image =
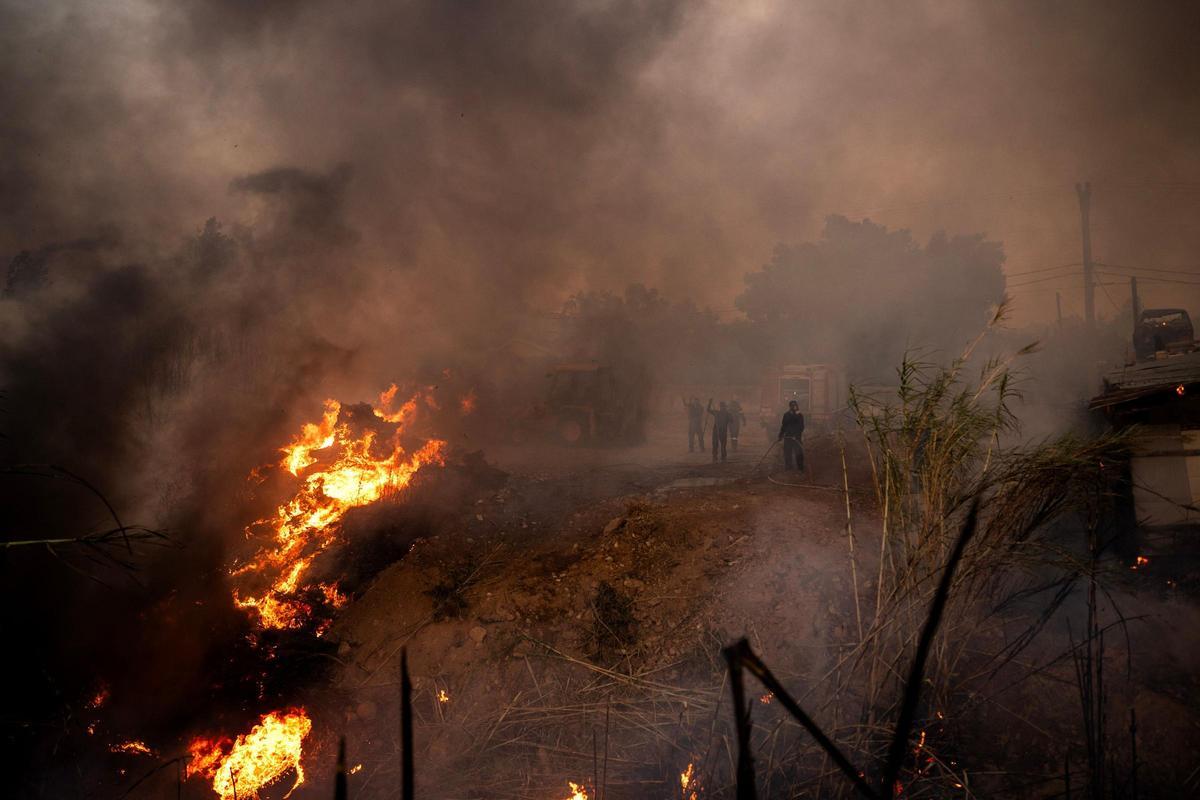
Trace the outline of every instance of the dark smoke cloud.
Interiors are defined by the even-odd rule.
[[[1189,37],[1198,13],[1187,4],[1136,9],[1118,3],[908,4],[902,9],[861,2],[812,7],[770,2],[738,5],[619,2],[600,4],[472,3],[193,2],[126,2],[99,13],[87,4],[7,5],[4,83],[6,175],[3,236],[10,252],[73,236],[100,219],[170,240],[214,213],[227,220],[248,210],[227,188],[235,176],[280,167],[327,172],[338,162],[354,167],[345,202],[374,267],[414,272],[402,291],[463,327],[503,299],[554,306],[572,288],[616,289],[635,279],[726,308],[744,273],[768,260],[775,244],[814,238],[828,212],[869,217],[925,238],[936,230],[983,232],[1005,243],[1013,271],[1079,259],[1072,183],[1087,176],[1096,181],[1096,250],[1107,258],[1181,264],[1195,248],[1189,221],[1196,208],[1196,56]],[[1047,295],[1031,293],[1024,302],[1045,315]]]

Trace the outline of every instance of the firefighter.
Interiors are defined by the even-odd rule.
[[[694,442],[698,443],[700,451],[704,451],[704,432],[703,428],[704,416],[704,410],[697,397],[693,397],[690,402],[686,399],[681,397],[683,404],[688,416],[688,436],[689,452],[694,452],[695,448]]]
[[[805,425],[804,416],[799,410],[798,401],[792,400],[789,404],[789,409],[783,416],[778,438],[783,444],[784,469],[790,469],[794,468],[801,472],[805,470],[802,440]]]
[[[727,459],[727,438],[732,416],[727,407],[725,402],[720,402],[717,410],[713,409],[711,397],[708,402],[707,413],[714,416],[712,434],[712,460],[715,464],[718,460],[718,450],[720,455],[720,461],[724,463]]]
[[[731,416],[729,433],[732,450],[736,453],[738,450],[740,427],[746,423],[744,412],[739,402],[736,398],[729,403],[729,412]]]

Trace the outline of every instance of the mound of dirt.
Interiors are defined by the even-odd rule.
[[[355,699],[346,716],[350,732],[367,752],[394,744],[395,685],[399,650],[405,648],[414,681],[423,747],[418,770],[431,796],[469,796],[486,788],[490,796],[518,796],[534,785],[549,793],[591,774],[591,738],[608,730],[609,787],[615,799],[672,780],[701,754],[681,753],[676,742],[687,741],[721,695],[724,667],[719,650],[739,636],[749,636],[784,675],[811,672],[824,660],[826,636],[845,629],[850,611],[828,600],[839,593],[831,564],[844,559],[845,503],[838,492],[782,487],[760,479],[734,478],[717,485],[675,489],[669,483],[654,493],[599,500],[547,525],[510,511],[522,489],[518,480],[479,502],[465,518],[464,529],[419,541],[340,616],[328,635],[339,642],[339,686]],[[370,762],[395,763],[381,754]]]

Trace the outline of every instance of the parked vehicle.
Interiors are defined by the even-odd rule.
[[[1146,309],[1141,312],[1133,334],[1133,342],[1136,360],[1152,360],[1158,352],[1178,352],[1194,349],[1194,328],[1187,311],[1179,308],[1162,308],[1160,309]]]
[[[621,370],[593,361],[557,364],[549,369],[544,402],[538,403],[517,419],[512,436],[518,442],[534,437],[556,441],[565,445],[592,443],[634,444],[644,439],[650,385],[642,372],[635,370]]]

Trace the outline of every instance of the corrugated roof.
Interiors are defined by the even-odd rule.
[[[1115,370],[1104,376],[1105,391],[1091,400],[1090,407],[1097,408],[1112,406],[1166,389],[1200,382],[1200,350],[1151,361],[1142,362]]]

